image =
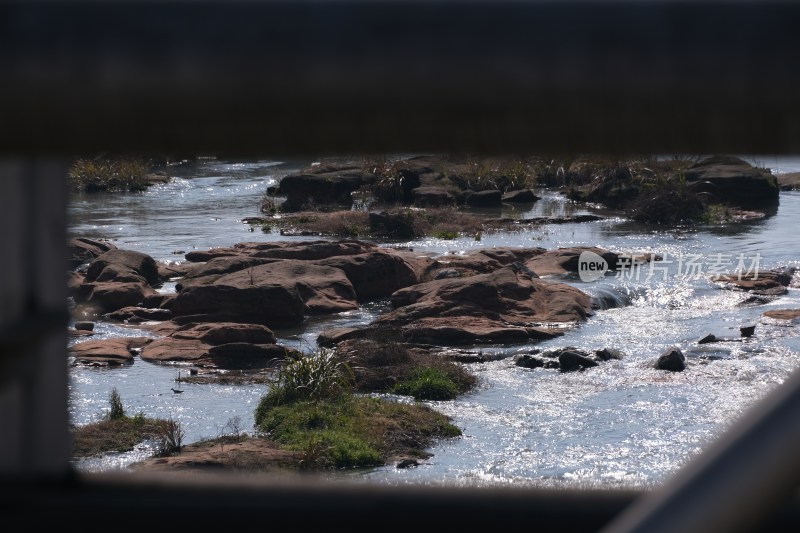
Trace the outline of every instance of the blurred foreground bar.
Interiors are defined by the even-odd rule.
[[[575,1],[542,2],[420,1],[86,1],[0,1],[0,151],[17,155],[94,153],[100,151],[292,155],[444,151],[508,153],[800,153],[800,30],[800,4],[791,2]]]

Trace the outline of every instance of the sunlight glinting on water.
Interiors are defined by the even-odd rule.
[[[707,279],[681,278],[677,259],[693,255],[709,257],[719,253],[762,255],[762,268],[800,264],[793,244],[800,213],[800,193],[782,193],[780,209],[775,216],[732,228],[654,230],[614,217],[596,222],[546,225],[513,232],[470,235],[450,240],[428,238],[392,244],[431,254],[463,253],[487,247],[524,247],[599,246],[616,251],[654,252],[674,262],[653,278],[626,279],[610,274],[589,284],[572,277],[561,279],[585,291],[604,304],[584,323],[552,340],[531,345],[473,347],[485,352],[507,354],[506,359],[465,365],[480,379],[477,388],[456,401],[427,403],[452,418],[464,436],[435,444],[429,451],[434,455],[415,468],[401,470],[391,466],[333,475],[356,481],[392,484],[504,485],[593,488],[656,486],[677,470],[769,391],[784,381],[800,364],[800,328],[762,317],[764,310],[800,306],[800,290],[793,288],[785,295],[761,305],[746,303],[747,294],[722,289]],[[178,171],[178,178],[137,195],[107,195],[96,202],[80,196],[71,204],[71,235],[113,239],[119,248],[141,250],[158,260],[179,261],[186,252],[248,241],[283,240],[277,232],[250,232],[240,219],[259,215],[258,201],[292,166],[269,161],[240,163],[205,161]],[[177,372],[187,366],[148,363],[135,356],[133,364],[115,368],[70,367],[70,420],[80,426],[104,416],[112,387],[117,387],[129,413],[177,419],[185,426],[187,443],[218,435],[227,422],[238,415],[245,431],[252,431],[254,409],[267,387],[263,385],[230,386],[183,383],[183,394],[172,394]],[[600,348],[619,348],[625,355],[581,372],[520,368],[511,361],[514,354],[570,346],[592,353]],[[310,318],[303,327],[275,331],[280,343],[299,349],[312,349],[320,332],[331,327],[366,325],[391,306],[386,299],[337,316]],[[498,212],[496,216],[529,217],[581,214],[594,211],[550,191],[537,191],[543,198],[529,209]],[[123,468],[150,453],[146,445],[130,453],[80,462],[77,467],[88,472]],[[689,360],[689,369],[679,374],[654,369],[657,357],[671,346],[679,346]],[[93,339],[151,334],[145,330],[99,321]],[[739,325],[757,324],[756,334],[747,340],[739,337]],[[710,333],[724,341],[701,345],[696,342]],[[174,281],[158,289],[162,293],[174,292]]]

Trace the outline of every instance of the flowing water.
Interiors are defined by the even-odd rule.
[[[798,367],[800,360],[800,328],[761,317],[765,310],[800,306],[800,289],[764,303],[751,302],[745,293],[721,289],[707,279],[712,272],[799,266],[796,230],[800,221],[800,192],[782,192],[777,213],[764,219],[722,226],[671,228],[639,225],[613,215],[598,222],[546,225],[536,229],[449,240],[424,239],[400,243],[422,253],[443,255],[496,246],[553,248],[591,244],[617,251],[648,251],[662,255],[656,269],[643,268],[609,273],[597,281],[583,282],[578,277],[565,279],[605,303],[585,324],[559,338],[529,346],[481,347],[484,352],[498,352],[510,357],[467,365],[479,378],[477,389],[452,402],[428,402],[463,429],[463,436],[431,447],[432,457],[416,468],[400,470],[390,466],[341,474],[352,480],[385,484],[520,485],[583,488],[657,486]],[[138,250],[163,261],[182,261],[186,252],[242,242],[286,239],[277,232],[252,231],[241,219],[257,215],[261,196],[284,175],[309,163],[264,161],[236,162],[202,160],[169,169],[176,179],[138,194],[73,195],[69,207],[71,236],[112,239],[118,248]],[[267,386],[182,384],[183,394],[172,393],[178,367],[137,361],[132,365],[114,368],[70,367],[70,416],[73,424],[82,425],[100,419],[107,409],[110,390],[117,388],[128,412],[180,420],[186,432],[186,443],[222,434],[230,421],[239,420],[242,428],[252,429],[254,408]],[[573,346],[590,351],[606,347],[623,350],[625,357],[576,373],[515,367],[510,356],[537,348]],[[339,316],[312,319],[301,328],[275,331],[280,343],[306,349],[314,346],[317,334],[328,327],[368,323],[389,306],[380,300]],[[487,214],[517,217],[554,216],[595,212],[606,215],[601,209],[573,203],[553,191],[538,191],[544,198],[526,210],[505,209]],[[153,451],[145,445],[130,453],[76,462],[76,468],[86,471],[120,470]],[[669,346],[680,346],[691,363],[686,372],[671,373],[653,369],[654,360]],[[800,158],[750,158],[778,173],[800,171]],[[93,338],[127,335],[149,335],[141,330],[100,321]],[[710,333],[737,340],[698,346],[697,340]],[[754,337],[739,339],[739,325],[757,324]],[[166,284],[161,291],[171,291],[175,285]]]

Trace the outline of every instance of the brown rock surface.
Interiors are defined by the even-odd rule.
[[[104,253],[117,248],[115,245],[109,241],[100,239],[78,238],[72,238],[68,244],[68,251],[69,263],[71,268],[76,268],[82,264],[87,263],[93,260]]]
[[[103,282],[140,282],[155,286],[159,284],[161,279],[158,272],[158,267],[154,259],[148,255],[136,251],[113,249],[101,255],[91,262],[86,273],[86,282],[98,281]]]
[[[219,320],[265,324],[271,327],[301,324],[306,315],[328,314],[356,309],[358,305],[354,288],[341,269],[297,260],[284,260],[254,267],[222,276],[208,285],[193,285],[181,290],[172,302],[171,307],[176,316],[197,316],[197,321],[214,321]]]
[[[742,275],[734,274],[724,275],[713,281],[721,282],[725,288],[736,289],[759,295],[770,296],[780,295],[784,294],[788,291],[787,287],[791,284],[795,269],[786,269],[788,270],[764,271],[760,271]]]
[[[75,358],[75,362],[80,364],[103,365],[118,365],[132,363],[134,359],[134,355],[133,350],[153,340],[146,337],[128,337],[126,338],[121,338],[101,340],[92,340],[83,342],[76,344],[68,349],[68,355]]]
[[[771,310],[763,313],[763,316],[774,319],[783,320],[793,320],[800,319],[800,309],[781,309],[779,310]]]
[[[524,271],[506,267],[494,272],[462,278],[436,280],[399,290],[391,296],[394,310],[380,317],[374,324],[377,328],[394,329],[409,341],[449,344],[465,344],[485,342],[515,343],[533,339],[550,338],[560,333],[558,329],[549,328],[556,323],[562,325],[585,320],[591,313],[591,297],[579,290],[566,284],[534,278]]]

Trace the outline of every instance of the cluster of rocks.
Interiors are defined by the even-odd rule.
[[[328,161],[308,167],[300,172],[283,177],[273,193],[286,198],[280,207],[284,211],[298,211],[313,206],[352,206],[353,195],[361,191],[386,196],[392,203],[422,207],[464,206],[469,207],[498,207],[505,203],[533,203],[539,199],[531,189],[510,187],[502,189],[489,186],[489,179],[480,179],[481,187],[475,181],[475,171],[467,161],[456,160],[443,156],[428,155],[412,157],[396,162],[388,170],[384,164],[367,164],[348,161]],[[513,183],[513,178],[499,168],[491,178],[498,183]]]
[[[256,368],[288,353],[287,349],[276,344],[272,329],[301,325],[308,316],[333,314],[354,310],[363,302],[387,298],[393,308],[365,328],[325,331],[319,338],[320,345],[332,345],[349,338],[396,338],[406,342],[448,346],[490,343],[511,344],[553,338],[593,314],[592,298],[584,292],[551,276],[575,274],[580,254],[588,249],[602,256],[613,267],[622,255],[597,248],[582,247],[553,250],[538,248],[491,248],[437,258],[407,250],[386,248],[356,240],[291,242],[245,242],[229,247],[186,253],[187,262],[179,265],[159,264],[144,253],[116,249],[112,244],[82,239],[72,241],[73,257],[83,262],[71,275],[70,291],[75,303],[73,315],[82,322],[96,316],[149,328],[159,338],[93,342],[75,345],[70,352],[80,361],[126,362],[137,352],[142,359],[154,361],[185,361],[218,368]],[[166,279],[178,279],[175,293],[161,293],[156,290]]]
[[[531,369],[535,368],[558,369],[563,372],[580,371],[597,366],[601,363],[611,360],[622,360],[625,354],[618,350],[610,348],[598,349],[592,354],[574,347],[565,347],[542,351],[537,350],[524,354],[518,354],[513,357],[513,363],[517,366]]]
[[[749,210],[770,210],[778,205],[780,190],[779,178],[766,169],[757,167],[737,157],[717,155],[703,159],[683,168],[667,161],[662,161],[639,168],[631,165],[619,164],[615,166],[603,161],[579,160],[573,163],[568,171],[572,175],[587,176],[568,191],[571,199],[582,201],[600,203],[614,209],[631,210],[637,219],[653,221],[661,219],[661,214],[656,212],[666,208],[682,210],[682,213],[670,213],[667,219],[676,221],[684,219],[697,221],[708,205],[725,205],[737,212],[732,215],[734,220],[746,220],[760,217],[764,214]],[[785,178],[785,187],[790,181]],[[652,213],[642,212],[652,209]]]
[[[77,363],[120,364],[132,362],[135,356],[153,362],[182,361],[201,367],[232,369],[263,368],[296,352],[276,343],[273,329],[301,325],[309,316],[330,315],[357,309],[364,302],[387,298],[392,308],[365,327],[328,329],[320,334],[317,344],[330,347],[349,339],[391,340],[418,345],[449,346],[524,344],[558,337],[593,314],[598,305],[591,296],[561,278],[577,274],[580,254],[589,250],[604,259],[612,271],[622,260],[645,262],[659,257],[652,254],[622,254],[594,247],[577,247],[548,250],[541,248],[489,248],[435,257],[405,249],[386,248],[358,240],[319,241],[243,242],[233,246],[186,253],[184,264],[159,263],[141,252],[117,249],[111,242],[76,239],[70,242],[72,265],[70,292],[74,300],[75,334],[91,335],[93,317],[149,328],[153,336],[82,342],[69,349]],[[605,360],[617,358],[613,350],[599,350],[593,354],[566,347],[557,351],[526,354],[515,359],[518,366],[556,368],[565,371],[589,368]],[[782,294],[793,281],[794,269],[718,279],[725,286],[764,295]],[[662,355],[656,367],[670,370],[685,369],[685,359],[672,351]],[[163,281],[177,280],[175,293],[157,292]],[[792,310],[765,312],[774,318],[795,317]],[[698,343],[721,342],[724,338],[709,335]],[[741,336],[753,335],[746,327]]]
[[[723,287],[729,289],[747,292],[756,296],[771,297],[783,295],[788,292],[788,288],[794,286],[800,286],[800,281],[795,276],[797,270],[795,266],[772,270],[753,270],[748,272],[728,274],[712,279]]]

